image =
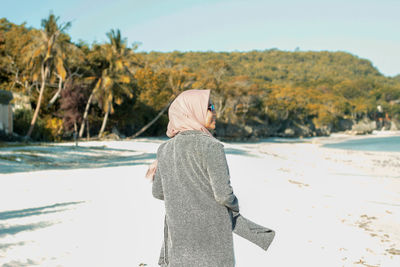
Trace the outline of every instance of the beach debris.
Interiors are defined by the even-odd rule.
[[[386,251],[391,254],[394,255],[400,255],[400,249],[390,248],[391,249],[387,249]]]
[[[359,261],[354,262],[354,264],[365,264],[365,261],[362,259],[357,260]]]
[[[360,216],[361,220],[357,221],[356,220],[356,225],[361,228],[365,230],[366,231],[370,231],[370,232],[374,231],[370,228],[370,225],[372,221],[377,219],[377,218],[373,216],[369,216],[365,214],[364,214]]]
[[[368,248],[365,249],[365,250],[370,253],[375,254],[375,253],[372,249]]]
[[[148,265],[144,263],[140,263],[139,266],[146,266]]]
[[[364,218],[366,219],[369,220],[377,219],[377,218],[373,216],[369,217],[368,215],[364,214],[359,217]]]
[[[295,184],[299,186],[300,187],[304,187],[302,186],[307,187],[310,185],[308,184],[306,184],[298,181],[292,180],[289,179],[288,181],[293,184]]]
[[[371,265],[366,263],[365,260],[361,259],[359,259],[359,261],[353,263],[356,264],[360,264],[367,267],[378,267],[381,265]]]
[[[381,243],[389,242],[393,241],[389,239],[389,235],[385,234],[383,235],[385,236],[380,236],[381,240],[380,239]],[[393,244],[389,246],[391,247],[395,246],[393,245]]]

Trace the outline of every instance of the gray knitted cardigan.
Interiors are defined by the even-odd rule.
[[[239,214],[238,200],[234,194],[230,182],[229,171],[223,146],[219,141],[200,131],[193,130],[180,133],[160,146],[157,153],[158,164],[152,190],[153,196],[164,201],[166,212],[164,230],[164,242],[162,246],[159,262],[160,266],[181,267],[189,266],[194,267],[230,267],[235,266],[232,231],[256,244],[266,250],[274,237],[274,231],[256,224],[248,220]]]

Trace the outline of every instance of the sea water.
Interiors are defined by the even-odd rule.
[[[388,137],[375,137],[359,139],[349,140],[337,143],[325,144],[324,147],[343,149],[353,150],[372,151],[398,152],[400,152],[400,136],[390,136]]]

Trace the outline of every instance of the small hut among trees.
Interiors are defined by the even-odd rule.
[[[7,134],[12,134],[13,132],[13,115],[12,108],[10,102],[13,98],[13,96],[11,92],[10,91],[0,90],[0,132],[4,132]]]

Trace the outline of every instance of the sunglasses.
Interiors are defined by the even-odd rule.
[[[209,110],[213,112],[215,111],[215,106],[213,104],[209,104],[208,109]]]

